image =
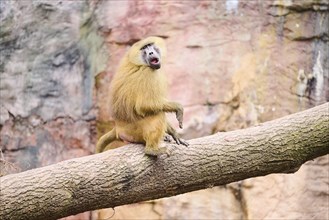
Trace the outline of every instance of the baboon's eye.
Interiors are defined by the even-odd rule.
[[[151,43],[149,44],[147,44],[143,46],[140,50],[143,50],[152,45]]]

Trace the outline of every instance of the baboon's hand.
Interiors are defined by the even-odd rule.
[[[179,127],[182,128],[183,128],[183,113],[184,109],[183,108],[179,103],[178,106],[176,113],[176,117],[179,123]]]
[[[172,141],[176,141],[174,142],[179,145],[189,146],[188,142],[187,142],[184,140],[178,137],[178,135],[174,134],[166,134],[164,137],[164,141],[170,143],[172,143]]]
[[[187,147],[188,146],[190,145],[184,140],[180,138],[173,136],[172,136],[175,141],[178,145],[183,145]]]

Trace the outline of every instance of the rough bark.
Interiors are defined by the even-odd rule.
[[[329,153],[329,102],[320,106],[247,129],[217,134],[189,141],[189,147],[166,144],[170,152],[170,156],[164,154],[158,158],[144,156],[142,145],[130,145],[103,153],[64,161],[53,165],[5,176],[0,179],[1,189],[0,219],[54,219],[86,211],[108,207],[112,207],[175,195],[241,180],[257,176],[262,176],[272,173],[288,173],[297,171],[300,166],[307,161]]]

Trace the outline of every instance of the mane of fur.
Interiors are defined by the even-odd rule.
[[[161,66],[163,63],[163,58],[165,51],[164,42],[161,38],[151,37],[136,43],[132,46],[123,58],[119,66],[118,70],[113,79],[111,85],[111,113],[114,119],[122,121],[131,122],[138,120],[143,116],[140,114],[142,109],[156,109],[157,106],[161,107],[165,101],[166,93],[166,80],[161,68],[157,70],[154,70],[144,64],[137,62],[140,60],[140,48],[146,44],[153,43],[160,48],[162,60]]]

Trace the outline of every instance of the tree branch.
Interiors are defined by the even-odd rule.
[[[247,129],[217,134],[189,141],[190,147],[165,144],[171,152],[170,156],[163,155],[158,158],[144,156],[142,145],[130,145],[95,155],[64,161],[53,165],[5,176],[0,179],[1,192],[0,219],[54,219],[91,210],[112,207],[175,195],[241,180],[252,177],[263,176],[272,173],[284,173],[297,171],[300,166],[307,161],[329,153],[329,102],[320,106]]]

